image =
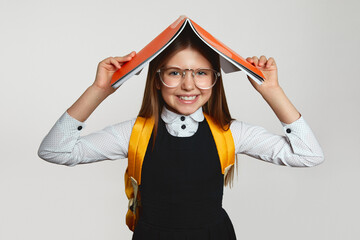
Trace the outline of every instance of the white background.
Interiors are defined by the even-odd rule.
[[[128,160],[107,161],[70,167],[47,163],[36,155],[41,141],[61,114],[71,105],[94,80],[98,62],[109,56],[122,56],[133,50],[138,51],[181,15],[185,14],[221,41],[244,57],[264,55],[275,58],[279,71],[279,81],[285,92],[313,129],[325,153],[325,163],[313,168],[289,168],[266,163],[243,155],[239,156],[239,176],[232,189],[225,188],[223,205],[233,222],[238,239],[254,240],[261,239],[343,239],[359,239],[358,217],[360,212],[359,203],[360,162],[358,151],[360,146],[359,133],[359,68],[360,18],[358,12],[360,5],[358,1],[305,0],[209,1],[89,1],[12,1],[0,0],[0,93],[1,125],[0,144],[1,148],[0,171],[0,240],[31,239],[104,240],[131,239],[132,233],[124,223],[127,206],[123,178]],[[227,74],[224,78],[228,101],[233,117],[263,127],[277,134],[283,134],[280,122],[263,99],[253,88],[243,72]],[[146,69],[140,75],[133,77],[103,103],[88,120],[84,134],[136,116],[141,105]]]

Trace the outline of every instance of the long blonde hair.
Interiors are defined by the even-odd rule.
[[[142,104],[138,116],[148,118],[153,116],[155,119],[154,132],[154,144],[156,136],[159,118],[162,109],[165,104],[160,91],[157,86],[161,85],[157,71],[159,69],[164,66],[169,59],[178,52],[187,48],[191,48],[200,52],[211,64],[213,69],[221,73],[219,55],[203,43],[193,32],[190,27],[186,27],[177,39],[172,43],[160,54],[150,62],[147,77]],[[203,112],[209,115],[225,130],[229,130],[230,125],[233,120],[231,117],[228,107],[221,75],[212,89],[212,93],[210,98],[207,103],[203,107]],[[232,165],[225,178],[224,185],[232,187],[234,176],[234,165]],[[235,163],[237,170],[238,168],[238,160],[236,156]]]

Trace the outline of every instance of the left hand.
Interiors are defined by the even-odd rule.
[[[246,60],[257,68],[262,72],[265,77],[266,80],[260,85],[253,80],[248,76],[247,76],[249,80],[255,89],[261,94],[265,92],[269,89],[272,89],[280,87],[278,81],[277,68],[275,60],[271,57],[268,59],[263,55],[259,58],[255,56],[254,55],[251,59],[250,57],[246,58]]]

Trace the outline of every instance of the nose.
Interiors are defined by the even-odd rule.
[[[195,84],[193,76],[193,72],[191,71],[185,71],[183,76],[183,80],[181,86],[183,90],[190,91],[194,89],[195,88]]]

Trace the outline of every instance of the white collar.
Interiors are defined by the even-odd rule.
[[[178,114],[169,110],[164,106],[162,110],[161,117],[164,122],[168,124],[170,124],[179,119],[183,116],[192,118],[194,121],[198,122],[202,122],[204,119],[203,111],[201,106],[198,110],[191,114],[187,116]]]

